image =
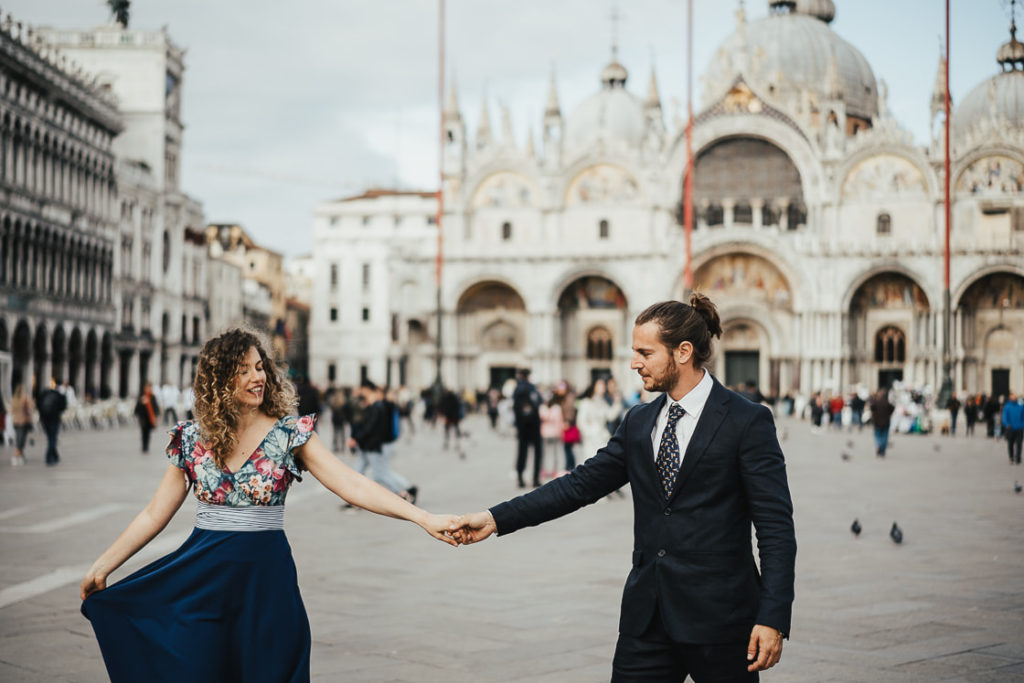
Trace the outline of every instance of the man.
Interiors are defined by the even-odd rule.
[[[956,398],[956,394],[952,393],[946,406],[950,413],[950,428],[949,432],[950,436],[955,436],[957,418],[961,407],[961,402]]]
[[[629,410],[609,443],[583,465],[538,489],[485,511],[464,516],[453,532],[465,544],[480,541],[495,532],[502,535],[565,515],[597,500],[629,482],[635,507],[633,565],[624,589],[612,681],[682,681],[688,674],[696,681],[757,681],[759,672],[777,664],[790,627],[796,546],[785,466],[770,410],[727,390],[704,369],[711,356],[711,340],[722,332],[716,308],[705,296],[695,293],[688,304],[672,301],[649,306],[634,322],[632,368],[638,372],[647,392],[666,392],[660,398]],[[758,536],[760,575],[752,556],[750,532],[752,522]]]
[[[892,415],[895,409],[888,399],[888,389],[880,388],[870,403],[872,420],[876,445],[876,456],[883,459],[886,454]]]
[[[1021,465],[1022,443],[1024,443],[1024,396],[1011,394],[1005,403],[1002,413],[1002,419],[1003,433],[1007,443],[1010,464]]]
[[[534,451],[533,484],[535,488],[540,486],[540,474],[542,462],[542,441],[539,409],[542,400],[537,389],[530,381],[530,370],[524,369],[519,372],[519,379],[513,394],[513,408],[517,438],[517,461],[516,466],[519,488],[525,488],[526,484],[523,478],[527,460],[528,449],[532,446]]]
[[[385,455],[385,447],[394,440],[394,427],[392,410],[384,399],[384,393],[374,383],[367,381],[361,387],[366,406],[363,411],[361,421],[352,425],[352,436],[347,444],[354,450],[358,445],[363,461],[357,469],[364,473],[368,465],[371,471],[371,477],[379,484],[408,500],[414,501],[418,490],[399,474],[391,469],[389,460],[390,448]]]
[[[54,466],[58,464],[60,459],[57,447],[58,437],[63,412],[66,410],[68,403],[67,398],[57,390],[57,384],[55,379],[51,378],[48,389],[41,392],[37,401],[40,420],[47,439],[47,448],[45,458],[46,466]]]

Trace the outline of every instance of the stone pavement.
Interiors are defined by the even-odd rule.
[[[1024,495],[1013,494],[1013,479],[1024,481],[1024,468],[1008,466],[1003,444],[977,437],[897,436],[887,460],[874,458],[870,432],[811,434],[805,422],[781,421],[795,506],[799,550],[793,633],[779,666],[761,677],[767,682],[1024,681]],[[291,491],[286,522],[313,631],[312,667],[314,680],[357,682],[411,681],[449,683],[606,681],[609,677],[622,585],[630,565],[632,507],[627,499],[601,502],[564,519],[467,548],[453,549],[435,542],[414,526],[358,511],[342,511],[336,499],[309,476]],[[87,622],[78,611],[78,582],[88,566],[150,498],[166,462],[158,447],[150,456],[139,455],[135,429],[63,434],[61,466],[44,468],[40,435],[25,467],[10,468],[7,448],[0,464],[0,681],[105,681],[100,654]],[[471,512],[514,495],[512,437],[492,433],[481,418],[467,420],[466,458],[442,449],[440,433],[422,429],[402,441],[395,467],[421,486],[421,504],[432,511]],[[166,530],[113,578],[177,547],[190,530],[194,504],[190,498]],[[906,533],[903,546],[893,545],[887,534],[895,519]],[[856,516],[865,529],[858,539],[847,530]]]

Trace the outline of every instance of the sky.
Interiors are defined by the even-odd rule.
[[[203,203],[207,222],[240,222],[258,243],[292,256],[311,252],[313,212],[318,203],[379,187],[432,190],[437,187],[438,0],[294,0],[284,3],[261,0],[131,0],[130,28],[155,30],[165,25],[173,41],[186,50],[182,116],[185,126],[180,178],[185,191]],[[686,3],[681,0],[515,0],[446,0],[446,74],[456,80],[460,107],[472,140],[485,94],[494,130],[500,130],[499,103],[509,107],[516,136],[522,144],[531,128],[537,140],[551,72],[555,73],[563,116],[599,88],[599,71],[609,60],[614,25],[620,60],[631,73],[626,88],[643,97],[652,67],[657,75],[666,122],[670,127],[675,107],[686,108]],[[944,32],[944,3],[939,0],[834,0],[838,11],[831,28],[861,51],[888,88],[890,113],[924,146],[929,137],[929,106]],[[1009,0],[951,0],[951,90],[954,105],[974,87],[998,71],[995,52],[1008,38]],[[4,0],[2,9],[28,25],[84,30],[110,22],[110,15],[104,0]],[[699,112],[701,81],[719,43],[735,30],[738,0],[694,0],[694,108]],[[767,15],[767,0],[745,0],[748,22]]]

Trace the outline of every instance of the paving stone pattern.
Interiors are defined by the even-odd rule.
[[[811,434],[805,422],[783,419],[780,426],[794,500],[799,551],[793,632],[780,664],[761,678],[766,682],[1024,681],[1024,495],[1013,494],[1014,479],[1024,481],[1024,468],[1009,466],[1003,444],[977,437],[897,436],[885,461],[874,457],[870,432]],[[623,582],[630,565],[632,514],[629,498],[603,501],[564,519],[458,550],[434,541],[416,527],[359,511],[343,511],[337,500],[309,476],[291,490],[286,523],[313,632],[312,672],[316,681],[477,683],[519,681],[558,683],[608,681]],[[149,499],[167,463],[159,450],[140,456],[136,429],[62,434],[62,465],[45,468],[40,434],[25,467],[9,467],[10,448],[0,450],[0,590],[0,609],[0,681],[104,681],[106,674],[88,622],[79,614],[78,585],[82,573]],[[515,495],[513,436],[493,431],[475,415],[466,421],[465,458],[442,448],[441,432],[423,427],[402,439],[394,467],[420,486],[422,506],[437,512],[471,512]],[[116,573],[114,579],[177,546],[190,531],[194,504],[191,497],[153,546]],[[905,542],[897,547],[887,535],[894,520],[904,529]],[[854,517],[864,526],[859,539],[848,531]]]

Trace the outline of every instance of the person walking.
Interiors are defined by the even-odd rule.
[[[965,432],[965,436],[973,436],[975,425],[978,420],[979,415],[978,396],[968,396],[964,405]]]
[[[682,681],[690,674],[695,681],[757,681],[759,672],[777,664],[790,629],[794,586],[796,542],[784,460],[771,411],[725,388],[707,371],[712,339],[723,333],[717,309],[707,297],[695,292],[687,305],[673,300],[648,306],[635,320],[631,368],[638,372],[647,391],[664,392],[658,399],[631,409],[607,444],[576,469],[536,490],[477,513],[463,515],[451,531],[459,541],[476,544],[496,532],[501,536],[566,515],[629,483],[633,491],[634,535],[631,570],[625,584],[611,679],[615,683],[643,681]],[[760,564],[755,564],[751,547],[751,524],[757,533]]]
[[[148,454],[151,433],[157,425],[160,410],[151,383],[147,381],[134,408],[134,413],[139,423],[141,432],[141,450],[143,454]]]
[[[394,440],[394,415],[384,400],[384,393],[372,382],[368,381],[363,384],[362,391],[366,406],[363,411],[361,421],[353,427],[353,434],[349,441],[350,448],[358,447],[365,464],[360,467],[365,470],[365,465],[369,466],[373,480],[408,501],[414,501],[418,491],[417,487],[413,486],[402,476],[390,468],[389,460],[385,456],[385,445]]]
[[[351,470],[335,457],[313,431],[314,417],[291,415],[297,401],[292,388],[258,336],[237,328],[208,341],[201,350],[195,381],[195,413],[199,421],[177,423],[166,451],[170,462],[153,498],[111,546],[93,563],[80,584],[81,612],[92,623],[110,680],[116,683],[142,681],[244,681],[248,683],[300,683],[310,680],[311,629],[297,583],[296,568],[283,530],[284,506],[289,487],[307,471],[340,498],[372,512],[416,523],[438,540],[455,545],[447,530],[457,517],[429,514]],[[163,529],[182,504],[190,488],[198,500],[195,528],[180,548],[107,588],[110,575]]]
[[[448,450],[452,433],[454,433],[456,449],[461,455],[460,439],[462,435],[460,426],[463,415],[463,405],[456,393],[450,389],[445,389],[442,393],[438,408],[444,424],[444,448]]]
[[[1010,463],[1016,465],[1020,465],[1022,456],[1022,444],[1024,444],[1024,396],[1011,394],[1004,404],[1001,417],[1004,438],[1006,439]]]
[[[328,403],[331,414],[332,436],[332,446],[333,450],[344,453],[347,449],[346,444],[346,413],[347,404],[350,399],[348,388],[335,388],[329,392]]]
[[[530,370],[524,369],[519,372],[519,379],[513,394],[513,409],[517,440],[517,458],[516,465],[518,488],[525,488],[526,484],[523,478],[528,456],[528,450],[532,447],[534,452],[532,485],[536,488],[540,486],[540,475],[543,454],[539,410],[541,403],[541,398],[536,386],[530,382]]]
[[[888,389],[880,388],[871,401],[870,405],[876,445],[876,455],[880,458],[884,458],[887,450],[891,418],[895,408],[890,402],[888,396]]]
[[[566,426],[558,396],[553,392],[548,401],[541,405],[539,410],[541,423],[540,428],[544,452],[552,457],[550,475],[554,477],[559,470],[560,461],[564,455],[563,436]],[[542,467],[542,476],[544,472]]]
[[[949,410],[950,416],[950,423],[949,436],[955,436],[957,419],[961,406],[961,402],[956,398],[956,394],[952,393],[945,407]]]
[[[983,404],[982,413],[984,421],[986,424],[986,436],[989,438],[995,438],[996,434],[996,418],[1000,411],[999,399],[994,394],[985,398],[983,396]]]
[[[37,402],[40,422],[46,435],[47,445],[45,460],[47,466],[54,466],[59,463],[60,458],[57,446],[61,424],[62,416],[68,405],[67,398],[57,390],[56,379],[50,378],[49,388],[40,393]]]
[[[20,466],[25,464],[26,460],[24,451],[30,430],[31,432],[35,405],[23,383],[19,383],[15,388],[12,396],[10,412],[10,417],[15,434],[15,451],[11,461],[12,466]]]

